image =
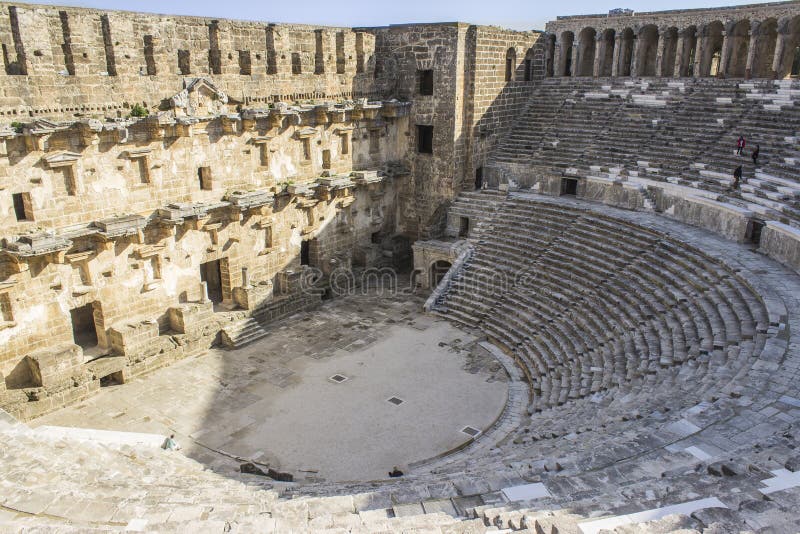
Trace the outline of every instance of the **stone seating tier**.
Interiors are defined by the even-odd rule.
[[[800,130],[800,108],[795,103],[798,97],[795,81],[741,83],[731,80],[681,80],[680,84],[666,84],[661,81],[639,83],[618,79],[562,79],[545,79],[532,96],[528,107],[490,156],[486,167],[502,170],[506,164],[524,165],[534,175],[596,176],[624,180],[629,176],[645,177],[656,181],[668,181],[720,195],[728,195],[734,167],[743,164],[745,178],[757,178],[727,201],[745,208],[758,210],[763,217],[793,224],[800,223],[800,184],[797,180],[799,158],[796,133]],[[741,133],[748,141],[745,157],[734,156],[736,140]],[[754,167],[749,156],[756,144],[761,146],[758,168]],[[642,105],[654,101],[664,102],[660,106]],[[778,109],[771,109],[773,100],[780,104]]]

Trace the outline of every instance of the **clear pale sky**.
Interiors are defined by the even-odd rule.
[[[543,29],[546,22],[560,15],[607,13],[609,9],[621,7],[642,11],[728,6],[735,3],[730,0],[657,0],[636,2],[573,0],[562,1],[500,0],[358,0],[223,0],[169,0],[165,1],[147,0],[26,0],[32,3],[38,3],[185,15],[333,26],[377,26],[413,22],[432,22],[459,21],[480,24],[490,24],[522,30]],[[751,0],[743,3],[765,3],[769,0]]]

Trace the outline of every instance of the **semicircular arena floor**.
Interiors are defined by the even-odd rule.
[[[237,350],[214,349],[123,385],[109,387],[90,399],[33,421],[32,426],[51,425],[163,434],[174,432],[185,454],[222,473],[236,465],[226,454],[249,459],[294,475],[297,481],[349,481],[385,479],[394,465],[403,470],[410,464],[442,454],[469,441],[474,431],[488,429],[503,412],[508,394],[508,376],[500,363],[478,344],[477,339],[444,320],[422,315],[420,296],[402,294],[391,297],[356,295],[329,301],[316,311],[299,314],[268,326],[269,336]]]

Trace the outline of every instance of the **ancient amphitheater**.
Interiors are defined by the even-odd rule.
[[[800,149],[800,1],[721,8],[641,13],[628,10],[556,19],[542,31],[521,32],[458,22],[363,28],[318,27],[0,3],[0,225],[0,532],[527,532],[545,534],[617,532],[800,532]],[[181,450],[161,447],[171,433]]]

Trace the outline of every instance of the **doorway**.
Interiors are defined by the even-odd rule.
[[[483,186],[483,167],[481,166],[476,169],[475,174],[475,190],[481,190]]]
[[[470,219],[467,217],[460,217],[459,237],[464,238],[468,237],[469,233],[470,225]]]
[[[437,287],[451,267],[452,266],[450,262],[442,260],[440,260],[433,263],[430,268],[430,287],[433,288]]]
[[[208,297],[213,303],[221,303],[223,300],[223,296],[221,278],[220,260],[215,260],[200,264],[201,281],[206,282]]]
[[[310,265],[310,258],[309,241],[305,240],[301,242],[300,260],[301,266]]]
[[[94,306],[90,303],[70,310],[74,342],[78,345],[85,349],[95,347],[98,343],[97,331],[94,318]]]
[[[561,195],[570,195],[574,196],[577,195],[577,191],[578,179],[563,178],[562,180]]]

